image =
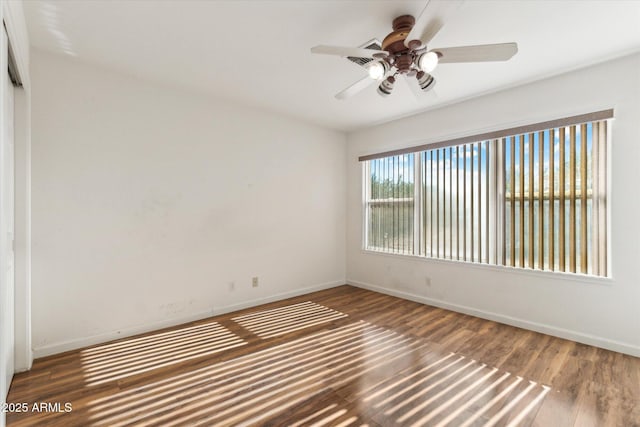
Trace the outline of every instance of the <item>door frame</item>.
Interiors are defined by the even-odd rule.
[[[0,328],[0,392],[5,396],[10,386],[15,369],[15,242],[15,161],[14,114],[14,86],[6,70],[0,70],[0,89],[2,93],[1,119],[0,170]],[[7,58],[9,54],[8,36],[4,28],[2,28],[0,47],[0,62],[9,62]]]
[[[15,272],[14,335],[15,341],[14,364],[16,372],[25,371],[31,368],[33,360],[31,337],[31,86],[29,68],[29,42],[22,1],[14,1],[0,0],[0,17],[8,35],[8,42],[11,48],[17,72],[23,87],[14,87],[14,185],[15,209],[14,213],[15,245]],[[0,69],[6,70],[9,64],[1,63]]]

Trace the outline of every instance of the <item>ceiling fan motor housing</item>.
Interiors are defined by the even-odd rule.
[[[414,60],[413,61],[413,56],[411,53],[407,53],[401,55],[397,57],[394,63],[395,66],[401,74],[406,74],[410,72],[412,68]]]
[[[382,50],[389,52],[392,56],[400,52],[407,50],[407,47],[403,44],[406,38],[415,24],[415,18],[410,15],[403,15],[394,19],[392,25],[394,31],[387,35],[382,42]]]
[[[390,54],[385,60],[398,69],[398,73],[406,75],[414,75],[415,72],[414,67],[415,58],[414,49],[420,47],[411,45],[407,47],[404,42],[415,24],[415,18],[410,15],[403,15],[394,19],[392,25],[394,31],[387,35],[382,42],[381,48]]]

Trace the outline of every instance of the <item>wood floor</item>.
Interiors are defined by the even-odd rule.
[[[640,359],[348,286],[340,287],[93,347],[36,360],[31,371],[14,376],[7,402],[28,406],[28,413],[8,412],[8,425],[110,426],[135,425],[182,426],[190,425],[353,426],[507,426],[640,426]]]

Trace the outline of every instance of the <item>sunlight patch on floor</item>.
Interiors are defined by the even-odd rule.
[[[248,314],[231,318],[236,322],[246,329],[262,338],[270,338],[342,318],[347,317],[347,314],[342,313],[312,302],[308,301],[301,303],[287,306]]]
[[[92,425],[119,425],[157,423],[167,426],[194,425],[255,425],[284,415],[289,425],[359,425],[358,413],[350,412],[346,400],[328,401],[325,407],[309,406],[309,412],[296,413],[294,408],[303,407],[324,393],[344,387],[356,387],[353,393],[357,407],[379,424],[405,426],[422,426],[517,425],[540,406],[549,388],[451,352],[442,354],[429,343],[362,321],[358,321],[330,330],[325,330],[246,355],[123,390],[115,395],[93,400],[89,405],[89,420]],[[281,310],[268,315],[276,318],[289,310]],[[307,310],[307,304],[297,309]],[[362,378],[378,379],[373,382]]]
[[[88,385],[96,385],[115,380],[120,379],[192,359],[225,351],[246,344],[244,340],[216,322],[211,322],[205,324],[149,335],[142,337],[122,340],[115,343],[98,346],[81,351],[82,373]]]
[[[103,399],[97,399],[91,403],[91,423],[114,426],[153,420],[164,425],[210,425],[218,423],[240,425],[257,423],[313,396],[319,391],[332,385],[345,383],[371,370],[405,356],[423,345],[397,333],[361,321],[334,330],[317,333],[285,344],[152,383]]]

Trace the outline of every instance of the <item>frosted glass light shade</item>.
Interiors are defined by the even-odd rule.
[[[422,71],[429,73],[433,71],[436,67],[438,63],[438,55],[434,52],[427,52],[420,56],[419,62],[419,66]]]
[[[368,67],[368,72],[370,77],[375,80],[379,80],[383,78],[386,71],[386,69],[384,65],[380,62],[372,62]]]

